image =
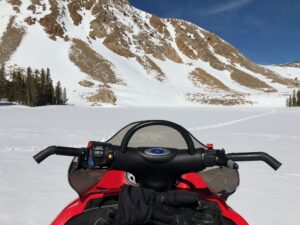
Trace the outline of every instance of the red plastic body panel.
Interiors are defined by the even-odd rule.
[[[208,149],[208,150],[212,150],[214,148],[214,144],[208,144],[206,145]]]
[[[118,195],[122,186],[125,184],[127,184],[125,176],[125,172],[119,171],[108,171],[104,176],[99,182],[99,183],[88,191],[85,196],[79,199],[79,198],[75,200],[66,207],[57,217],[52,223],[51,225],[64,225],[73,217],[83,212],[89,200],[93,199],[102,198],[107,196],[111,196]],[[199,196],[199,199],[207,200],[217,202],[222,212],[223,216],[233,221],[237,225],[249,225],[241,216],[228,206],[224,200],[219,198],[211,193],[202,178],[196,173],[189,173],[182,176],[184,182],[178,184],[177,188],[180,189],[189,190],[192,185],[196,191]]]

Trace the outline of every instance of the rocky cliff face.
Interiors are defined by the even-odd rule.
[[[10,65],[25,66],[40,66],[49,61],[50,69],[57,71],[57,79],[65,78],[67,82],[71,80],[72,97],[81,96],[82,100],[125,105],[144,105],[147,98],[147,105],[182,104],[219,104],[228,105],[260,102],[259,96],[278,98],[298,85],[296,80],[286,76],[282,76],[275,71],[266,67],[262,67],[249,60],[231,45],[214,34],[186,21],[175,19],[163,19],[132,7],[127,0],[2,0],[0,5],[6,9],[5,14],[1,9],[0,16],[5,19],[0,23],[0,62]],[[36,50],[27,52],[26,59],[22,58],[30,46],[30,41],[38,41],[32,44],[31,48]],[[35,48],[35,44],[44,49],[44,54],[40,54]],[[96,83],[90,86],[81,85],[83,80]],[[55,63],[56,54],[62,54],[59,62]],[[62,60],[64,64],[61,72],[58,68]],[[49,50],[53,45],[56,49]],[[49,44],[44,46],[40,42]]]

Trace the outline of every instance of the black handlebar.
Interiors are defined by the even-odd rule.
[[[276,171],[282,164],[277,160],[275,158],[264,152],[248,152],[246,153],[230,153],[226,154],[226,158],[230,160],[229,163],[241,161],[263,161],[273,168]],[[48,157],[52,155],[75,156],[80,156],[86,154],[86,148],[76,148],[56,146],[50,146],[33,156],[33,157],[36,162],[39,163],[46,159]],[[223,150],[211,150],[204,154],[202,159],[205,166],[207,167],[216,165],[220,165],[220,157],[217,157],[221,151],[225,155]],[[226,161],[225,165],[229,161]]]
[[[234,161],[263,161],[273,168],[275,170],[277,170],[282,164],[277,160],[273,157],[266,153],[262,152],[250,152],[246,153],[232,153],[226,154],[226,157]]]
[[[85,153],[84,148],[75,148],[56,146],[50,146],[33,156],[34,160],[38,163],[42,162],[42,161],[51,155],[57,154],[55,155],[72,156],[79,156]]]
[[[43,150],[33,157],[38,164],[51,155],[77,156],[81,158],[82,168],[109,168],[115,170],[127,171],[135,175],[141,185],[150,188],[160,191],[167,190],[171,188],[177,178],[186,173],[200,171],[208,167],[217,166],[225,166],[234,169],[238,169],[238,165],[234,161],[264,161],[276,171],[281,165],[276,159],[266,153],[262,152],[234,153],[225,154],[225,150],[216,150],[196,149],[193,155],[189,152],[176,149],[169,149],[129,148],[127,152],[122,152],[120,146],[110,145],[106,143],[97,142],[93,142],[95,146],[87,148],[72,148],[56,146],[51,146]],[[150,150],[159,151],[158,155],[152,155]],[[161,152],[166,154],[161,156]],[[93,163],[89,164],[91,159]]]

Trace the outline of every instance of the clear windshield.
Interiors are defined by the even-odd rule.
[[[138,130],[132,137],[129,142],[128,147],[163,147],[168,148],[187,149],[187,145],[183,137],[178,131],[173,128],[167,126],[159,125],[153,125],[151,126],[145,127]],[[123,139],[128,130],[140,122],[136,122],[131,124],[130,124],[122,129],[117,134],[107,141],[109,143],[120,146]],[[206,148],[206,146],[200,142],[191,134],[190,135],[196,148]]]

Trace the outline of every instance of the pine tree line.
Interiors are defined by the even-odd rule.
[[[54,89],[53,83],[50,72],[51,71],[47,68],[46,72],[44,69],[32,71],[32,70],[29,66],[26,72],[22,72],[18,70],[14,70],[9,74],[6,73],[4,64],[0,69],[0,100],[6,98],[10,102],[15,102],[26,105],[32,107],[36,106],[51,105],[59,105],[66,104],[67,100],[67,96],[66,89],[62,89],[60,81],[58,81]],[[9,79],[5,78],[9,77]]]
[[[299,108],[300,104],[300,90],[296,91],[295,89],[293,92],[293,94],[291,94],[287,100],[288,101],[286,103],[287,107],[296,107],[298,106]]]

